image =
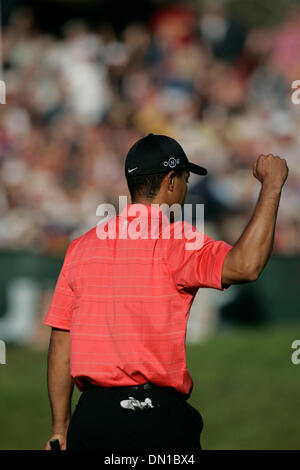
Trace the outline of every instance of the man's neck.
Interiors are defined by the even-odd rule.
[[[170,214],[165,206],[167,203],[160,198],[156,198],[158,197],[152,199],[140,198],[139,198],[132,200],[131,204],[137,204],[150,205],[154,204],[160,206],[160,210],[166,215],[170,221],[170,222],[174,222],[174,214],[172,213]]]
[[[156,204],[160,205],[165,203],[166,202],[161,199],[162,198],[156,197],[151,199],[143,198],[137,198],[132,200],[131,204],[138,204],[149,205],[153,204],[158,205]]]

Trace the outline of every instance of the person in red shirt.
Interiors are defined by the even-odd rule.
[[[67,252],[44,323],[52,328],[48,357],[48,388],[52,414],[53,432],[45,447],[50,450],[50,440],[57,437],[63,450],[158,450],[167,451],[183,449],[193,451],[201,450],[200,437],[203,426],[202,414],[188,403],[193,387],[193,381],[186,365],[185,340],[190,307],[199,288],[211,288],[225,291],[230,285],[256,281],[271,255],[278,207],[282,188],[288,174],[288,168],[285,160],[273,155],[261,155],[253,166],[253,175],[263,184],[253,215],[237,242],[232,246],[223,241],[216,241],[202,233],[184,220],[175,221],[172,207],[184,205],[189,174],[194,173],[204,176],[207,170],[190,162],[180,144],[168,136],[150,134],[135,143],[128,152],[125,164],[125,173],[132,200],[119,214],[103,222],[72,242]],[[82,392],[77,407],[71,417],[71,400],[74,383]]]

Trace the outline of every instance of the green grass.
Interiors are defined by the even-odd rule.
[[[189,402],[199,410],[204,420],[204,427],[202,435],[202,446],[206,449],[300,449],[300,365],[293,365],[291,361],[291,343],[296,339],[300,339],[300,325],[285,327],[273,327],[257,329],[242,329],[218,333],[204,343],[187,346],[187,363],[194,382],[194,388]],[[0,367],[0,449],[42,449],[50,434],[50,413],[46,385],[46,352],[36,352],[27,348],[10,346],[7,350],[7,364]],[[76,389],[73,402],[77,402],[79,394]]]

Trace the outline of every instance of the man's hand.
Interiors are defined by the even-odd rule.
[[[287,178],[289,170],[285,159],[283,159],[278,156],[273,156],[271,153],[266,156],[261,154],[253,165],[253,174],[255,178],[259,180],[262,184],[266,184],[272,186],[272,187],[281,189],[285,182]]]
[[[60,446],[61,450],[66,450],[66,434],[53,434],[47,442],[46,445],[45,450],[51,450],[50,443],[50,441],[54,439],[58,439],[60,443]]]

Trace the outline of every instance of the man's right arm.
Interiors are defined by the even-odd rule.
[[[285,160],[277,156],[270,155],[266,156],[261,155],[253,166],[253,174],[262,184],[258,201],[256,207],[252,216],[241,236],[228,253],[224,261],[222,276],[222,283],[224,286],[232,284],[236,284],[254,281],[259,277],[270,257],[273,247],[275,228],[278,209],[282,188],[288,176],[288,168]]]
[[[56,438],[60,441],[61,450],[66,450],[66,439],[68,427],[71,417],[71,401],[73,389],[73,384],[70,372],[70,335],[69,331],[53,328],[52,329],[48,353],[47,383],[52,415],[52,434],[46,445],[46,450],[50,450],[50,440]]]

